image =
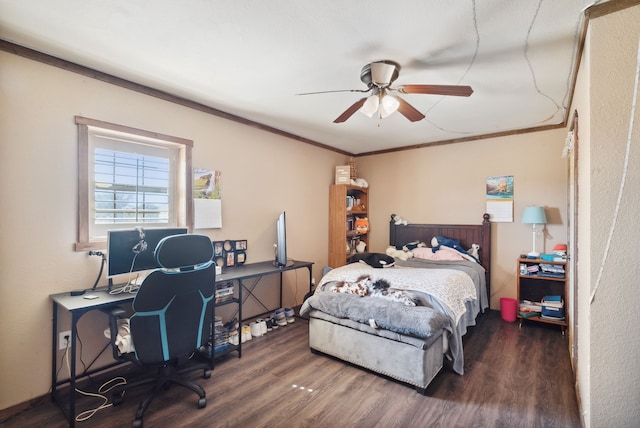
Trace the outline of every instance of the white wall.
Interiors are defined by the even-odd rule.
[[[583,419],[588,427],[590,400],[590,328],[589,295],[591,253],[589,249],[591,241],[589,232],[591,220],[591,194],[589,190],[591,186],[590,163],[591,120],[590,107],[590,73],[591,31],[585,40],[585,47],[576,83],[575,92],[571,113],[577,112],[579,116],[577,129],[578,139],[576,146],[570,155],[570,163],[575,164],[578,159],[577,166],[573,172],[577,179],[573,184],[573,190],[579,199],[579,207],[576,206],[571,198],[571,214],[574,221],[572,243],[576,238],[578,250],[573,254],[571,264],[577,268],[570,281],[577,284],[577,298],[575,302],[577,309],[577,348],[572,351],[577,357],[573,368],[576,378],[576,389],[580,405],[584,411]]]
[[[583,396],[588,395],[588,403],[585,409],[585,425],[596,427],[608,426],[625,427],[638,426],[640,412],[640,337],[635,331],[640,293],[638,289],[637,244],[640,240],[640,229],[637,224],[640,187],[640,107],[636,107],[635,116],[631,117],[634,98],[640,96],[635,85],[638,70],[640,29],[640,5],[593,20],[590,25],[589,76],[590,121],[588,128],[589,138],[581,143],[581,156],[586,145],[588,155],[580,160],[580,170],[587,172],[580,183],[581,194],[588,193],[586,198],[580,197],[578,212],[581,224],[586,223],[579,231],[581,262],[583,250],[589,254],[580,270],[581,311],[586,311],[585,317],[590,336],[586,343],[589,357],[586,362],[589,377],[583,388],[583,370],[579,372],[580,391]],[[627,145],[629,141],[630,147],[627,166]],[[595,299],[591,302],[588,297],[595,292]],[[585,220],[581,215],[588,212]]]

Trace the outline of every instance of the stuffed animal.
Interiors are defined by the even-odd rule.
[[[456,240],[442,236],[434,236],[431,241],[432,246],[432,250],[434,253],[440,249],[440,246],[445,246],[456,250],[464,254],[467,254],[467,251],[462,248],[460,242]]]
[[[409,252],[415,249],[415,248],[426,247],[426,243],[419,241],[414,241],[404,245],[400,248],[396,247],[397,249],[401,249],[406,252]]]
[[[368,187],[368,183],[365,179],[361,178],[356,178],[358,179],[351,179],[351,185],[367,188]]]
[[[395,225],[407,225],[408,223],[408,221],[400,216],[392,213],[391,218]]]
[[[360,218],[360,217],[355,219],[354,226],[355,229],[358,233],[363,234],[367,233],[369,229],[369,225],[368,218]]]
[[[411,252],[406,252],[393,246],[389,246],[386,251],[386,255],[405,261],[414,256]]]
[[[475,244],[472,244],[471,248],[467,250],[467,254],[468,254],[473,257],[477,260],[479,261],[479,250],[480,248],[478,244],[474,243]]]
[[[373,253],[363,253],[357,254],[349,258],[348,263],[353,263],[358,262],[366,264],[374,268],[386,268],[391,267],[395,264],[395,260],[391,257],[387,255],[383,254]]]
[[[366,248],[366,243],[363,241],[359,241],[357,245],[356,246],[356,251],[359,253],[364,253]]]

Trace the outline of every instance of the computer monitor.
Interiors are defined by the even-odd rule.
[[[275,265],[278,267],[283,267],[287,265],[286,232],[286,215],[284,211],[278,216],[276,223],[276,252]]]
[[[107,242],[107,275],[110,280],[115,276],[140,271],[155,269],[159,267],[156,262],[154,254],[155,249],[160,240],[168,236],[187,233],[187,228],[160,228],[146,229],[139,227],[134,229],[114,230],[108,231]]]

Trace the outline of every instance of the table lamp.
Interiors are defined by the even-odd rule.
[[[540,255],[540,253],[536,252],[536,224],[546,224],[547,222],[545,214],[544,207],[538,206],[529,206],[524,209],[522,220],[522,223],[527,224],[533,224],[533,241],[532,245],[533,247],[532,251],[526,255],[530,258],[538,258]]]

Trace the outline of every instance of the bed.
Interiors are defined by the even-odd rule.
[[[488,214],[484,214],[482,223],[474,225],[397,224],[390,222],[390,245],[399,248],[408,243],[422,242],[431,247],[432,237],[444,237],[459,242],[461,247],[469,249],[474,243],[479,245],[479,256],[477,262],[466,257],[463,261],[431,260],[413,257],[406,260],[394,257],[392,267],[375,268],[363,263],[353,263],[327,271],[311,296],[302,305],[300,314],[309,318],[309,344],[312,352],[331,356],[413,386],[422,394],[447,361],[452,370],[460,375],[464,374],[464,358],[462,338],[469,327],[475,325],[476,317],[490,306],[491,226]],[[369,297],[379,291],[384,294],[383,298]],[[369,290],[369,295],[363,298],[362,287]]]

